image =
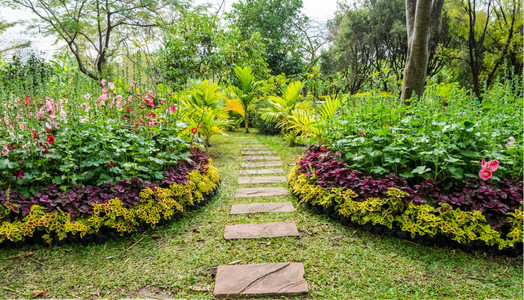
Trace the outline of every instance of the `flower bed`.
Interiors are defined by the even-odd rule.
[[[377,179],[349,169],[345,163],[341,161],[338,155],[323,147],[311,147],[291,172],[288,179],[291,191],[304,203],[315,208],[315,210],[336,217],[344,223],[350,222],[361,226],[365,229],[394,234],[400,237],[410,238],[421,241],[426,244],[459,245],[464,248],[509,250],[508,253],[517,254],[522,252],[523,229],[522,194],[522,182],[502,181],[498,185],[468,181],[462,191],[471,205],[465,207],[460,203],[445,200],[453,198],[441,189],[438,184],[430,181],[412,187],[408,185],[405,179],[391,174],[385,178]]]
[[[165,174],[161,181],[151,183],[136,177],[98,186],[78,187],[69,192],[59,194],[53,186],[46,190],[47,194],[39,193],[40,197],[26,197],[15,191],[0,191],[0,200],[3,205],[0,211],[0,245],[24,241],[42,243],[60,242],[65,240],[76,241],[83,237],[85,242],[94,239],[102,241],[111,236],[133,232],[148,226],[152,227],[162,224],[192,207],[201,205],[213,195],[219,185],[219,175],[211,160],[202,150],[193,149],[190,161],[178,164]]]
[[[179,101],[164,89],[164,95],[156,95],[152,92],[142,90],[140,86],[132,81],[127,85],[120,81],[114,83],[102,81],[100,96],[94,97],[87,93],[81,96],[77,93],[61,95],[61,99],[53,99],[39,95],[18,97],[13,94],[4,95],[0,105],[0,223],[0,245],[28,242],[46,243],[81,240],[85,242],[96,237],[128,233],[149,226],[160,224],[191,207],[204,202],[215,191],[219,181],[218,172],[205,152],[191,147],[194,136],[188,134],[188,124],[180,119]],[[99,92],[99,86],[88,90],[93,93]]]

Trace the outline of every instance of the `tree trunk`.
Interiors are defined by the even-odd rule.
[[[248,114],[246,109],[245,115],[245,119],[244,117],[245,121],[245,127],[246,133],[249,133],[248,124]]]
[[[432,36],[439,31],[441,20],[441,14],[444,0],[405,0],[406,10],[407,31],[408,39],[408,50],[403,80],[401,98],[407,104],[413,93],[419,97],[423,94],[429,57],[429,42]]]

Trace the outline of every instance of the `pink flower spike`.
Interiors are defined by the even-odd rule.
[[[484,168],[479,172],[479,177],[484,180],[487,180],[491,178],[492,176],[492,171],[488,170],[490,169]]]
[[[101,82],[102,86],[105,86],[106,82],[105,79],[102,79]]]
[[[165,103],[165,99],[162,98],[160,101],[161,104],[164,104]]]
[[[115,88],[114,84],[111,82],[109,82],[108,85],[109,89],[112,90]]]
[[[494,161],[489,161],[488,164],[487,168],[492,172],[496,171],[499,165],[499,161],[497,160],[492,160]]]

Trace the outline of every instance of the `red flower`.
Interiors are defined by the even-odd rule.
[[[20,178],[23,178],[25,175],[25,171],[24,170],[20,170],[18,174],[19,179]]]
[[[362,136],[366,134],[365,133],[364,131],[359,131],[358,134]]]
[[[171,106],[171,110],[174,114],[176,112],[176,108],[175,105],[173,105]]]
[[[54,139],[53,135],[48,135],[47,138],[47,142],[50,144],[54,143],[55,139]]]
[[[128,106],[127,109],[128,112],[132,112],[133,111],[133,107],[132,106]]]
[[[200,129],[203,129],[203,125],[201,123],[200,125]]]
[[[109,164],[109,165],[111,168],[114,167],[114,164],[111,160]]]
[[[154,113],[150,112],[152,113],[150,113],[146,115],[152,118],[155,118],[156,117]]]
[[[29,96],[26,95],[25,98],[25,106],[28,106],[31,100]]]
[[[39,137],[37,133],[35,132],[33,132],[33,136],[34,138],[38,138]]]
[[[191,131],[192,134],[196,134],[197,133],[197,129],[196,128],[192,128]]]

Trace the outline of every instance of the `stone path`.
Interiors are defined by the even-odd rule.
[[[250,297],[257,296],[265,297],[286,295],[290,296],[308,294],[308,286],[304,276],[304,267],[302,263],[294,262],[238,265],[228,265],[218,266],[215,280],[214,296],[218,298],[246,296]],[[295,222],[291,221],[266,223],[226,225],[224,236],[225,240],[238,239],[247,239],[300,236]],[[274,150],[248,137],[243,137],[238,139],[242,146],[242,154],[246,162],[242,163],[242,168],[261,168],[282,166],[282,163]],[[261,213],[293,212],[294,208],[291,202],[264,202],[260,203],[240,204],[232,205],[230,215],[242,214]],[[289,195],[289,191],[284,187],[237,188],[235,198],[240,199],[245,198]],[[286,176],[249,176],[247,177],[239,177],[238,184],[261,184],[286,182]],[[241,170],[240,175],[257,175],[284,174],[283,168],[270,168],[268,169],[247,169]]]

